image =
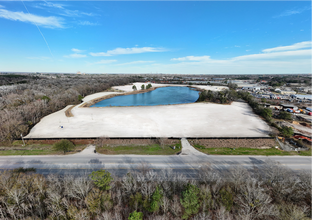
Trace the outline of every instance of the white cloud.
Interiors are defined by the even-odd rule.
[[[49,2],[45,1],[45,2],[40,4],[41,6],[50,7],[62,9],[64,9],[64,7],[65,5],[57,3]]]
[[[128,65],[141,64],[153,63],[156,61],[131,61],[133,62],[122,63],[117,65],[122,65],[120,66],[124,65]]]
[[[62,11],[58,11],[58,14],[65,16],[72,17],[80,17],[84,15],[88,16],[92,16],[96,15],[92,13],[82,12],[78,10],[73,10],[67,9],[64,7],[68,5],[51,2],[44,1],[46,2],[35,5],[36,8],[45,9],[45,7],[54,8]]]
[[[4,8],[4,6],[0,5],[0,8]]]
[[[78,54],[74,53],[76,54],[65,55],[64,57],[69,58],[83,58],[87,56],[83,54]]]
[[[93,23],[88,21],[79,21],[78,23],[79,25],[88,26],[94,26],[99,25],[97,23]]]
[[[15,12],[9,11],[5,9],[0,9],[0,18],[4,18],[9,20],[26,22],[29,23],[48,28],[64,28],[61,18],[52,16],[46,17],[36,15],[22,12]]]
[[[134,54],[150,52],[160,52],[167,51],[163,48],[145,47],[139,48],[136,47],[132,48],[117,48],[113,50],[109,50],[106,52],[101,52],[95,53],[91,52],[90,55],[93,56],[111,56],[115,55],[130,54]]]
[[[76,53],[80,53],[85,51],[84,50],[80,50],[75,48],[72,48],[71,50]]]
[[[210,60],[210,56],[185,56],[187,57],[176,58],[172,58],[171,61],[208,61]]]
[[[307,58],[311,57],[311,48],[312,42],[310,41],[304,41],[306,42],[302,42],[287,46],[271,48],[262,50],[263,53],[246,55],[234,57],[229,59],[221,60],[211,59],[210,56],[189,56],[177,58],[172,58],[171,61],[190,61],[196,61],[202,63],[221,63],[237,61],[258,60],[275,60],[298,59]],[[306,49],[306,48],[310,48],[310,49]],[[197,62],[192,62],[195,63]]]
[[[288,46],[283,46],[262,50],[262,52],[268,53],[272,52],[283,51],[296,50],[306,48],[311,48],[312,44],[312,42],[310,41],[303,41],[305,42],[296,43],[292,45]]]
[[[305,7],[295,9],[287,10],[278,15],[273,17],[273,18],[277,18],[282,17],[289,16],[297,14],[301,14],[303,12],[311,9],[311,8],[307,6]]]

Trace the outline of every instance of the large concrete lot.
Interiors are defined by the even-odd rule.
[[[25,138],[47,138],[98,137],[104,136],[109,137],[266,137],[270,131],[269,127],[266,123],[253,113],[251,109],[246,103],[239,102],[235,102],[230,105],[224,105],[208,103],[196,103],[176,105],[160,106],[118,107],[84,108],[77,106],[72,109],[73,117],[65,117],[65,109],[44,117],[29,133]],[[99,97],[110,93],[101,93],[92,95],[92,98]],[[89,101],[91,97],[86,97],[84,101]]]

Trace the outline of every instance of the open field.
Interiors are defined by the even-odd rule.
[[[267,137],[270,131],[269,127],[266,123],[253,113],[248,104],[240,102],[234,102],[230,105],[224,105],[209,103],[196,103],[176,105],[158,106],[122,107],[88,108],[80,108],[76,106],[72,110],[74,117],[65,117],[64,109],[43,118],[29,133],[25,138],[56,138],[87,137],[99,137],[103,136],[110,137]]]

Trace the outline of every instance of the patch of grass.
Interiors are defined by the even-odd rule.
[[[207,154],[216,155],[260,155],[271,156],[275,155],[279,156],[296,155],[307,156],[311,156],[311,149],[308,151],[300,151],[299,153],[295,151],[290,151],[292,152],[286,151],[282,151],[274,148],[266,149],[245,148],[224,148],[226,147],[220,148],[205,148],[204,146],[198,145],[194,145],[195,148],[200,151]]]
[[[62,151],[57,151],[53,150],[53,145],[45,144],[31,144],[24,146],[18,141],[14,141],[11,146],[1,146],[0,149],[0,156],[21,155],[64,155]],[[87,146],[85,145],[76,145],[74,150],[66,153],[66,155],[69,154],[73,154],[78,152],[82,150]]]
[[[176,148],[174,149],[170,146],[165,146],[163,147],[158,144],[155,144],[147,146],[113,146],[97,147],[96,149],[98,153],[107,154],[127,154],[148,155],[172,155],[176,154],[181,151],[181,144],[179,143],[180,144],[175,144]]]

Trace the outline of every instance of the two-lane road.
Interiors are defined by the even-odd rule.
[[[123,175],[129,171],[139,169],[143,167],[148,167],[155,170],[171,169],[177,173],[181,173],[188,176],[192,176],[199,167],[209,164],[216,168],[221,170],[237,166],[243,166],[247,168],[263,165],[267,159],[270,159],[278,162],[282,165],[286,166],[294,170],[307,170],[311,171],[311,157],[297,156],[224,156],[202,155],[185,155],[163,156],[139,155],[105,155],[90,153],[91,152],[85,154],[81,153],[70,155],[60,156],[62,155],[36,156],[4,156],[0,157],[0,169],[12,169],[20,167],[28,168],[31,167],[36,168],[38,173],[46,174],[51,173],[65,173],[78,174],[82,172],[89,172],[90,170],[101,169],[105,169],[119,176]]]

